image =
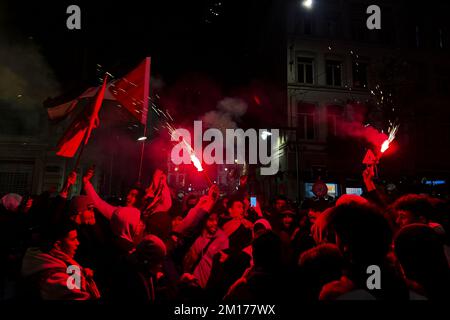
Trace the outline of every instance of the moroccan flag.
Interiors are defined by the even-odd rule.
[[[148,57],[125,76],[119,79],[113,81],[107,85],[104,95],[104,101],[114,103],[115,105],[120,104],[126,108],[138,121],[145,126],[147,122],[150,73],[150,57]],[[48,118],[53,121],[63,120],[75,110],[87,104],[91,104],[99,89],[98,87],[91,87],[74,100],[68,102],[51,108],[47,108]]]
[[[98,113],[102,104],[106,89],[107,75],[105,75],[103,85],[98,91],[95,99],[95,103],[92,104],[77,116],[68,128],[58,143],[56,155],[70,158],[74,156],[83,140],[84,138],[84,144],[87,144],[89,138],[93,128],[97,127],[99,123]]]

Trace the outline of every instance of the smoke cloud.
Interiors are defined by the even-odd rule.
[[[217,106],[217,110],[210,111],[205,114],[201,119],[206,127],[211,128],[216,128],[220,130],[224,133],[226,129],[233,129],[237,128],[237,123],[240,119],[246,112],[248,107],[246,103],[242,99],[238,98],[234,98],[226,97],[218,102]]]
[[[55,78],[51,69],[32,38],[25,39],[16,35],[9,35],[5,33],[6,28],[1,28],[0,35],[0,80],[0,112],[2,116],[0,118],[0,134],[17,134],[22,133],[29,134],[36,133],[45,122],[45,111],[42,104],[45,99],[50,96],[56,96],[59,92],[59,85]]]

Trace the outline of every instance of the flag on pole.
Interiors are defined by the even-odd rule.
[[[107,75],[105,75],[103,85],[98,89],[94,104],[92,104],[77,116],[68,128],[58,143],[56,155],[70,158],[74,156],[83,140],[84,138],[84,144],[86,145],[90,137],[93,128],[97,127],[99,123],[98,113],[102,104],[106,89]]]
[[[134,69],[125,76],[108,84],[104,93],[104,103],[111,102],[118,103],[125,107],[137,120],[145,126],[147,122],[148,110],[149,85],[150,79],[150,57],[147,57]],[[84,91],[80,96],[73,100],[55,107],[47,108],[47,113],[50,120],[56,121],[64,119],[74,111],[79,109],[87,99],[88,105],[92,100],[100,89],[97,87],[92,87]]]
[[[139,66],[123,77],[112,83],[111,84],[108,89],[115,99],[118,101],[135,117],[145,126],[147,125],[149,91],[150,73],[150,57],[146,57],[139,65]]]

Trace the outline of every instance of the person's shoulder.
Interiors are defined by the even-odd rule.
[[[339,280],[336,280],[328,283],[323,286],[320,293],[319,298],[321,300],[334,300],[347,293],[353,290],[354,290],[354,285],[352,281],[343,275]]]
[[[236,282],[231,285],[228,291],[228,292],[224,298],[224,300],[238,300],[248,295],[248,283],[246,277],[242,277],[235,281]]]
[[[118,215],[121,214],[129,214],[140,215],[140,210],[135,207],[129,207],[117,206],[116,208],[115,206],[114,214]]]
[[[228,235],[221,229],[219,228],[216,233],[216,237],[219,239],[223,240],[228,239]]]

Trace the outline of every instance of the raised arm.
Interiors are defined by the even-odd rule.
[[[192,235],[197,229],[203,219],[209,214],[211,210],[218,198],[219,192],[219,188],[215,185],[210,188],[207,196],[203,196],[199,201],[195,207],[190,210],[186,216],[179,225],[174,231],[183,237],[188,237]]]
[[[92,169],[89,169],[85,175],[84,174],[83,181],[84,189],[86,193],[87,196],[90,197],[93,202],[95,207],[99,210],[101,214],[107,218],[109,220],[111,219],[113,212],[118,208],[111,205],[99,197],[95,190],[90,181],[94,173]]]

